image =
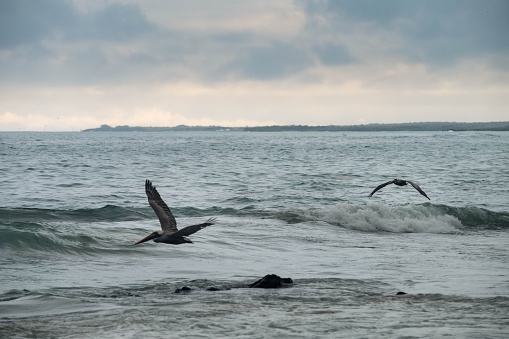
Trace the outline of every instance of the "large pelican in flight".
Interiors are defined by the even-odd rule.
[[[420,194],[424,196],[429,200],[431,200],[430,199],[422,189],[416,184],[411,181],[407,180],[398,179],[394,179],[394,180],[389,181],[378,186],[377,186],[369,196],[370,197],[376,192],[386,186],[390,184],[394,184],[398,186],[404,186],[408,183],[414,187]]]
[[[204,223],[185,227],[178,231],[176,221],[170,209],[163,200],[156,189],[149,180],[146,180],[145,185],[145,189],[149,204],[156,214],[160,222],[162,230],[157,230],[134,244],[139,244],[153,239],[154,242],[158,242],[176,245],[186,243],[194,243],[186,237],[200,230],[215,223],[215,218],[210,218]]]

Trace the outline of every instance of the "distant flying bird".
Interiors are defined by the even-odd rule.
[[[145,189],[149,204],[156,214],[160,222],[162,230],[155,231],[146,237],[135,243],[136,245],[153,239],[154,242],[158,242],[176,245],[186,243],[194,243],[186,237],[200,230],[215,223],[215,218],[210,218],[204,223],[196,225],[188,226],[178,231],[176,221],[170,209],[162,199],[156,189],[149,180],[146,180]]]
[[[420,194],[424,196],[429,200],[431,200],[430,199],[422,189],[416,184],[411,181],[407,180],[398,179],[394,179],[394,180],[389,181],[378,186],[377,186],[369,196],[370,197],[376,192],[386,186],[390,184],[394,184],[398,186],[404,186],[408,183],[414,187]]]

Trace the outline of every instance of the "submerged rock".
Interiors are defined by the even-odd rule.
[[[217,287],[212,286],[210,287],[209,287],[205,290],[210,291],[220,291],[221,289]]]
[[[173,292],[176,293],[186,293],[191,291],[192,290],[191,288],[187,286],[182,286],[184,287],[178,288]]]
[[[283,285],[293,284],[293,282],[291,278],[282,278],[277,275],[273,274],[269,274],[271,275],[267,275],[253,283],[249,285],[249,288],[264,288],[268,289],[275,288],[280,288],[285,286]]]
[[[221,287],[213,286],[208,287],[204,290],[209,291],[218,291],[229,290],[233,288],[258,288],[271,289],[278,288],[287,287],[287,285],[293,284],[293,280],[290,278],[281,278],[280,276],[273,274],[269,274],[251,284],[247,285],[238,285]],[[184,293],[188,293],[192,291],[192,288],[188,286],[184,286],[180,288],[177,288],[174,292],[175,294]]]

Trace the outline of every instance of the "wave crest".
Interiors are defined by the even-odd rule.
[[[434,210],[422,205],[414,206],[390,206],[378,204],[372,204],[363,206],[359,205],[344,204],[340,204],[331,208],[311,211],[309,213],[309,218],[319,221],[322,221],[350,229],[368,232],[374,232],[381,231],[399,233],[457,233],[462,226],[461,222],[456,216],[447,214],[438,214],[433,211]]]

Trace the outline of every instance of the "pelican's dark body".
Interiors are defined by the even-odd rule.
[[[394,184],[400,186],[405,186],[407,185],[407,181],[399,179],[395,179],[391,182]]]
[[[164,232],[161,236],[154,239],[154,242],[161,243],[173,244],[178,245],[176,244],[190,243],[194,243],[188,238],[183,236],[179,236],[175,233],[169,234]]]

